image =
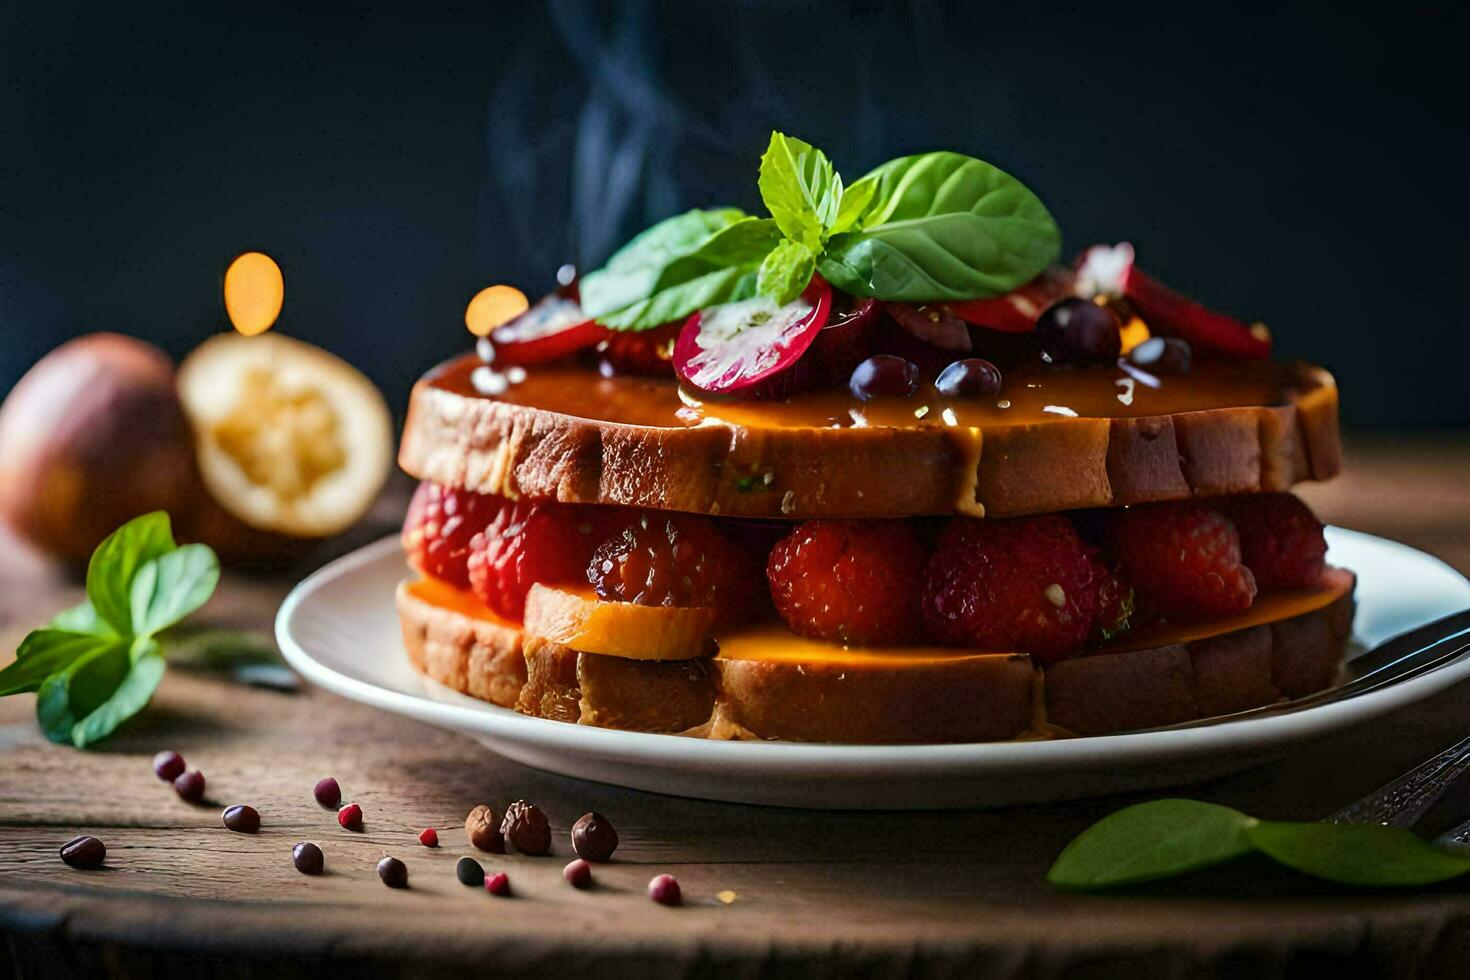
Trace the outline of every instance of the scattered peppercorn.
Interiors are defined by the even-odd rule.
[[[339,784],[334,778],[327,777],[320,780],[315,784],[313,793],[318,804],[325,808],[336,809],[340,806],[342,796]]]
[[[178,796],[187,802],[198,803],[204,798],[206,783],[205,777],[197,770],[188,770],[173,780],[173,787]]]
[[[485,889],[492,895],[503,897],[509,896],[510,890],[508,875],[503,872],[498,872],[485,878],[484,885]]]
[[[350,803],[340,809],[337,816],[339,824],[346,829],[360,832],[363,827],[363,817],[362,808],[357,803]]]
[[[293,847],[292,857],[295,868],[301,873],[308,875],[318,875],[322,873],[324,866],[324,859],[323,852],[316,844],[308,842],[300,842]]]
[[[419,836],[419,841],[423,846],[433,848],[438,846],[438,840],[437,831],[431,827],[423,830]]]
[[[480,850],[491,853],[505,853],[504,840],[500,830],[497,826],[493,809],[486,805],[478,805],[466,817],[465,828],[470,844]]]
[[[157,753],[153,759],[153,770],[158,778],[167,782],[172,782],[186,770],[186,764],[184,758],[177,752],[169,750]]]
[[[653,901],[666,906],[676,906],[681,904],[682,897],[679,884],[673,876],[666,874],[661,874],[651,879],[648,886],[648,895]]]
[[[485,873],[483,867],[474,859],[466,856],[459,859],[455,869],[456,877],[461,884],[468,886],[478,887],[483,885],[485,880]]]
[[[408,873],[405,864],[396,857],[386,856],[377,864],[377,874],[387,887],[399,889],[408,887]]]
[[[591,865],[585,860],[579,858],[567,864],[563,870],[563,878],[576,889],[585,889],[590,887],[592,883],[592,876]]]
[[[253,807],[246,805],[232,805],[224,810],[222,817],[223,824],[229,830],[240,833],[255,834],[260,828],[260,818],[258,813]]]
[[[83,835],[73,838],[60,848],[59,854],[64,863],[74,868],[89,869],[101,866],[106,856],[106,848],[102,841],[95,837]]]
[[[535,805],[523,800],[519,800],[510,804],[502,821],[500,829],[502,836],[509,840],[519,852],[529,855],[544,855],[550,850],[551,836],[548,820],[542,811]]]
[[[607,818],[595,812],[589,812],[580,818],[573,826],[571,833],[572,846],[578,856],[589,861],[601,863],[606,862],[610,859],[619,842],[617,833]]]

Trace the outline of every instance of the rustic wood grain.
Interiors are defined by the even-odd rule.
[[[0,701],[0,931],[0,975],[47,976],[70,972],[134,976],[321,976],[328,970],[419,976],[512,972],[665,976],[776,973],[894,975],[1298,975],[1329,966],[1395,974],[1454,975],[1470,953],[1470,899],[1462,883],[1410,895],[1341,892],[1314,886],[1262,865],[1248,865],[1132,895],[1068,896],[1051,892],[1041,875],[1067,838],[1129,797],[984,812],[854,813],[766,809],[664,797],[544,774],[496,757],[472,741],[311,690],[288,695],[230,684],[211,675],[172,670],[150,708],[105,745],[85,753],[48,744],[36,730],[29,696]],[[1304,493],[1329,520],[1400,538],[1470,569],[1470,441],[1463,437],[1382,437],[1350,443],[1346,477]],[[1327,813],[1466,733],[1468,684],[1421,705],[1301,750],[1284,761],[1186,791],[1270,817],[1309,818]],[[456,884],[452,865],[467,852],[462,819],[475,803],[503,804],[520,796],[542,805],[556,830],[552,857],[477,855],[488,868],[509,871],[517,896],[504,901]],[[36,619],[77,599],[79,586],[8,538],[0,538],[0,642],[8,649]],[[597,888],[583,894],[562,883],[570,823],[591,808],[608,815],[623,838],[614,862],[596,869]],[[214,624],[264,628],[291,579],[228,576],[206,617]],[[190,807],[150,774],[150,755],[165,746],[179,750],[208,776],[210,805]],[[364,833],[348,833],[310,799],[313,782],[330,773],[365,810]],[[110,847],[104,870],[67,869],[55,856],[58,846],[76,833],[95,833]],[[234,835],[220,826],[220,809],[236,801],[256,805],[264,823],[258,836]],[[687,907],[663,909],[642,896],[648,877],[666,871],[680,878]],[[325,851],[328,874],[309,879],[291,868],[290,847],[314,839]],[[387,852],[407,862],[411,888],[392,892],[379,884],[372,867]],[[1470,814],[1470,789],[1457,789],[1424,824],[1432,832]],[[424,849],[415,838],[425,825],[439,828],[441,848]],[[738,896],[729,906],[715,897],[728,888]]]

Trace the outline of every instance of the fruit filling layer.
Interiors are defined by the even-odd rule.
[[[1007,519],[937,518],[760,522],[637,509],[507,499],[421,483],[406,517],[403,538],[411,565],[425,577],[424,599],[468,613],[526,625],[527,632],[580,649],[644,659],[682,659],[709,654],[717,638],[722,656],[746,656],[792,634],[835,648],[910,651],[920,657],[950,651],[1025,652],[1044,665],[1103,649],[1122,649],[1231,624],[1230,629],[1323,604],[1342,590],[1328,568],[1322,525],[1299,499],[1288,493],[1256,494]]]

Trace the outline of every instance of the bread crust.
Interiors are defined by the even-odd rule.
[[[1221,494],[1282,490],[1306,479],[1326,479],[1338,471],[1341,459],[1335,382],[1327,371],[1305,364],[1292,366],[1285,404],[1211,409],[1139,418],[1068,418],[989,429],[901,428],[781,428],[761,430],[723,424],[678,428],[597,421],[465,394],[421,380],[413,391],[399,457],[400,466],[416,478],[485,493],[757,518],[899,517],[956,513],[1009,516]]]
[[[615,728],[719,738],[748,738],[862,744],[972,742],[1051,734],[1095,734],[1159,726],[1243,710],[1323,689],[1335,680],[1352,623],[1354,579],[1350,572],[1331,570],[1338,597],[1309,612],[1215,636],[1136,650],[1079,657],[1040,671],[1023,655],[985,654],[947,660],[884,658],[857,662],[706,658],[682,661],[638,661],[576,651],[535,637],[523,638],[517,629],[423,601],[401,584],[396,600],[410,659],[423,674],[461,692],[538,717]]]

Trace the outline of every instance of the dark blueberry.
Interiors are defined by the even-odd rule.
[[[1050,363],[1061,365],[1077,365],[1115,361],[1121,350],[1120,322],[1112,309],[1081,298],[1069,298],[1060,301],[1048,308],[1038,320],[1036,332],[1044,358]]]
[[[185,771],[186,765],[184,758],[178,753],[174,751],[162,751],[155,755],[153,762],[153,770],[158,778],[167,782],[172,782]]]
[[[1002,386],[1002,377],[998,368],[990,361],[980,358],[968,358],[953,362],[941,372],[933,385],[940,395],[952,398],[991,398],[999,394]]]
[[[576,889],[586,889],[592,885],[592,873],[590,864],[585,860],[580,858],[569,863],[564,867],[563,874],[564,879]]]
[[[501,824],[501,834],[520,852],[530,855],[544,855],[550,850],[551,834],[548,820],[542,811],[534,805],[523,800],[518,800],[509,805]]]
[[[60,848],[59,854],[64,863],[74,868],[83,869],[95,868],[103,864],[106,854],[106,848],[102,841],[92,836],[79,836],[69,841]]]
[[[1192,359],[1192,350],[1189,344],[1181,339],[1169,337],[1153,337],[1137,345],[1128,355],[1128,360],[1137,367],[1160,374],[1180,374],[1189,372]]]
[[[918,369],[915,364],[895,355],[878,354],[862,362],[853,370],[848,384],[853,397],[865,402],[876,397],[905,397],[913,394],[916,389]]]
[[[235,832],[251,834],[256,833],[260,826],[260,817],[258,813],[253,807],[246,805],[233,805],[224,810],[222,817],[223,824],[228,829]]]
[[[609,861],[619,842],[618,836],[612,824],[603,815],[593,812],[589,812],[580,818],[574,825],[571,832],[572,847],[578,856],[587,860],[600,863]]]
[[[188,770],[177,777],[173,782],[173,787],[178,796],[186,801],[193,803],[200,802],[204,796],[206,785],[205,777],[197,770]]]
[[[408,887],[408,872],[404,863],[395,857],[386,856],[377,864],[377,874],[387,887],[399,889]]]
[[[324,866],[324,859],[323,852],[316,844],[308,842],[300,842],[293,847],[292,857],[295,868],[301,873],[309,875],[317,875],[322,873]]]
[[[462,885],[477,887],[482,886],[485,878],[484,868],[475,860],[469,857],[461,857],[457,863],[455,871],[458,880]]]
[[[648,887],[648,896],[654,901],[665,906],[676,906],[680,904],[682,899],[680,887],[677,881],[673,876],[666,874],[661,874],[650,880]]]
[[[315,784],[313,792],[316,800],[322,807],[336,810],[341,803],[342,795],[339,784],[334,778],[328,777],[320,780]]]

